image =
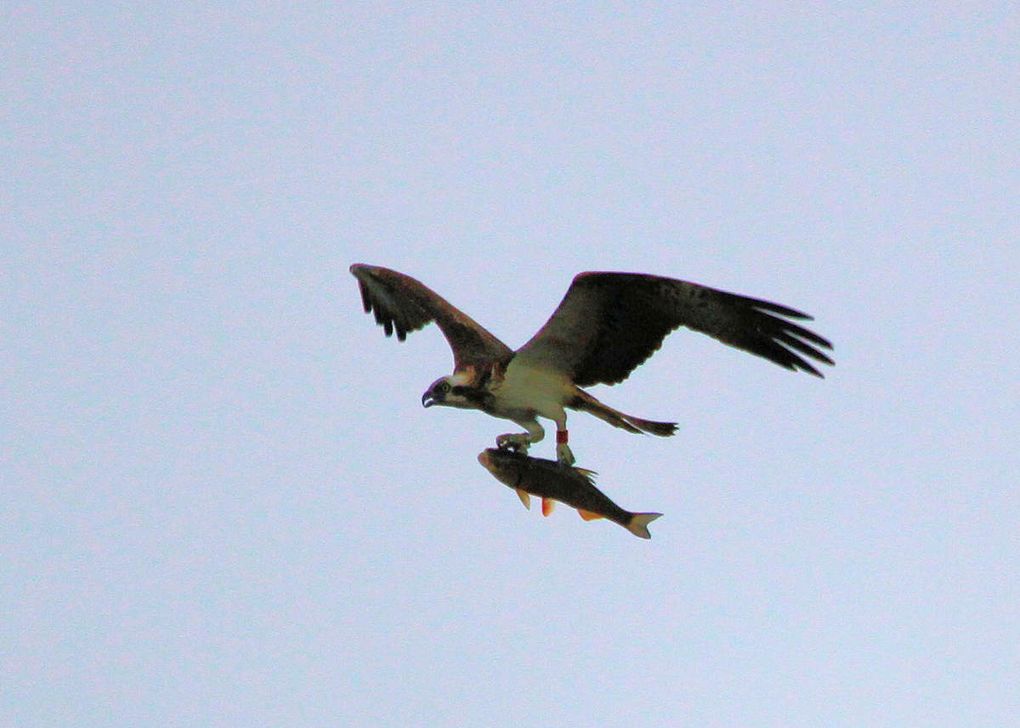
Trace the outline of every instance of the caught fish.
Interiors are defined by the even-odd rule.
[[[489,448],[479,454],[478,461],[499,481],[515,490],[525,507],[530,509],[530,494],[543,498],[543,515],[548,515],[552,510],[553,501],[559,501],[576,509],[585,520],[606,518],[624,527],[636,536],[647,539],[651,537],[647,525],[663,514],[657,513],[633,513],[620,508],[593,484],[593,471],[572,467],[552,460],[530,457],[524,454],[505,449]]]

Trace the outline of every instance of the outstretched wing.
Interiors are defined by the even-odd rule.
[[[512,351],[489,332],[416,279],[386,268],[355,263],[349,270],[358,280],[365,312],[373,312],[377,323],[383,327],[387,336],[396,332],[398,340],[405,341],[407,333],[419,330],[434,320],[446,338],[453,352],[456,370],[494,360],[504,361],[512,357]]]
[[[722,342],[764,358],[790,370],[802,370],[819,377],[823,376],[805,357],[831,365],[833,361],[819,349],[832,349],[829,341],[787,319],[811,319],[801,312],[770,302],[729,293],[693,283],[643,274],[590,272],[576,275],[563,300],[543,328],[517,352],[516,356],[569,375],[578,386],[619,383],[658,349],[667,335],[681,326],[706,334]]]

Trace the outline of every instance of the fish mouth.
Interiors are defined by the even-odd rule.
[[[480,452],[477,458],[478,462],[484,467],[491,472],[494,470],[495,464],[491,455],[488,450]]]

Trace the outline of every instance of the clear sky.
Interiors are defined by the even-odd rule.
[[[233,5],[11,2],[5,6],[0,62],[0,478],[0,724],[14,726],[1007,726],[1020,714],[1020,372],[1016,363],[1020,312],[1020,16],[1014,3],[727,4],[342,3]],[[514,426],[476,413],[420,406],[421,392],[453,365],[444,340],[432,327],[398,345],[363,315],[350,263],[379,263],[419,277],[515,347],[543,323],[579,270],[631,270],[684,278],[804,309],[837,348],[825,381],[790,372],[685,331],[622,385],[594,393],[627,413],[681,423],[674,439],[634,436],[577,413],[570,420],[574,453],[622,507],[663,512],[646,542],[607,522],[585,523],[566,507],[543,519],[478,466],[476,454]],[[551,439],[532,453],[552,457]]]

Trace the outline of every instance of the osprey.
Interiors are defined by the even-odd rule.
[[[677,423],[657,422],[631,416],[605,405],[582,388],[598,384],[618,384],[659,349],[665,337],[680,326],[701,332],[729,345],[764,358],[785,368],[823,376],[804,356],[829,365],[835,363],[819,349],[832,349],[829,341],[786,319],[808,319],[812,317],[787,307],[675,279],[635,273],[591,272],[577,274],[550,320],[516,352],[417,279],[384,267],[356,264],[349,268],[358,281],[365,312],[372,312],[388,337],[396,332],[398,340],[434,321],[447,339],[454,356],[454,372],[433,382],[420,399],[425,407],[437,405],[480,410],[496,417],[512,420],[527,431],[499,435],[496,446],[523,452],[545,437],[538,416],[556,422],[558,460],[570,466],[575,462],[568,444],[566,409],[586,412],[628,432],[668,436],[674,434]]]

